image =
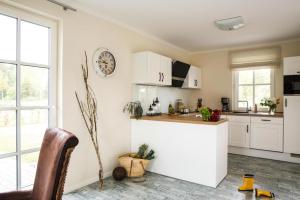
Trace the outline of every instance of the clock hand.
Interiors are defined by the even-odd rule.
[[[101,63],[108,64],[108,63],[102,60],[102,61],[99,62]]]

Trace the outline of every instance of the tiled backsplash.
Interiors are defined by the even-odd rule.
[[[183,102],[188,108],[195,109],[196,106],[196,102],[190,102],[190,99],[192,90],[168,87],[149,86],[141,85],[133,85],[133,99],[134,101],[138,100],[140,101],[144,111],[145,115],[147,111],[149,107],[149,106],[156,97],[159,99],[161,107],[161,112],[166,113],[168,112],[168,105],[171,104],[174,106],[177,99],[182,99]]]

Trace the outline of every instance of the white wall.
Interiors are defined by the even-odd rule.
[[[34,10],[59,18],[59,22],[62,26],[60,30],[61,34],[62,66],[61,80],[62,92],[62,105],[60,105],[63,113],[61,127],[72,132],[78,136],[80,142],[72,155],[67,177],[66,192],[79,187],[97,179],[97,172],[98,168],[95,153],[82,119],[74,94],[77,90],[81,96],[84,94],[81,69],[80,64],[84,62],[84,50],[86,50],[88,55],[90,67],[90,83],[94,90],[98,100],[99,108],[99,133],[101,150],[101,154],[104,166],[104,173],[109,174],[117,164],[117,160],[118,156],[126,152],[130,151],[130,125],[128,115],[122,113],[122,108],[126,102],[131,100],[132,96],[131,77],[131,54],[136,51],[149,50],[166,55],[173,58],[185,61],[189,60],[186,53],[165,43],[135,33],[126,29],[90,15],[81,11],[74,12],[70,11],[65,12],[60,7],[43,0],[34,0],[18,1],[14,1]],[[111,77],[107,78],[103,78],[96,75],[91,67],[92,53],[99,47],[107,47],[113,52],[116,58],[117,66],[116,73]]]

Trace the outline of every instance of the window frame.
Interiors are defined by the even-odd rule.
[[[53,20],[23,9],[19,8],[0,2],[0,14],[17,19],[16,28],[16,56],[15,60],[8,60],[0,59],[0,63],[11,64],[16,65],[16,105],[8,107],[0,107],[0,111],[15,111],[16,115],[16,150],[17,151],[3,154],[0,154],[0,159],[14,157],[16,158],[16,188],[17,190],[30,187],[31,186],[22,186],[21,177],[21,168],[22,156],[32,153],[40,151],[40,147],[23,150],[21,148],[21,135],[20,131],[21,125],[21,111],[23,110],[48,109],[48,127],[56,127],[58,123],[57,112],[58,114],[57,107],[58,98],[57,91],[57,70],[58,62],[57,58],[58,46],[58,26],[57,22]],[[49,46],[48,53],[48,63],[47,65],[32,63],[22,62],[20,52],[21,48],[20,43],[21,45],[21,21],[29,22],[30,23],[49,28],[49,35],[48,42]],[[28,66],[33,67],[44,68],[48,70],[48,106],[21,106],[21,76],[20,78],[21,70],[21,66]]]
[[[253,88],[253,105],[249,105],[248,109],[253,109],[253,108],[255,104],[255,86],[260,85],[270,85],[271,98],[272,97],[274,97],[275,93],[275,76],[274,69],[270,67],[246,67],[248,68],[243,68],[237,69],[233,71],[233,110],[242,111],[246,109],[243,107],[238,107],[239,87],[240,86],[252,86]],[[255,70],[259,70],[262,69],[270,69],[270,84],[264,84],[266,83],[260,84],[255,84]],[[253,77],[252,84],[239,84],[239,71],[246,71],[249,70],[253,70]],[[268,109],[263,107],[261,107],[258,103],[258,111],[264,112],[268,111]]]

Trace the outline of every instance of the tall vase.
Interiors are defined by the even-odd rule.
[[[270,115],[274,115],[275,113],[276,108],[269,107],[269,113]]]

